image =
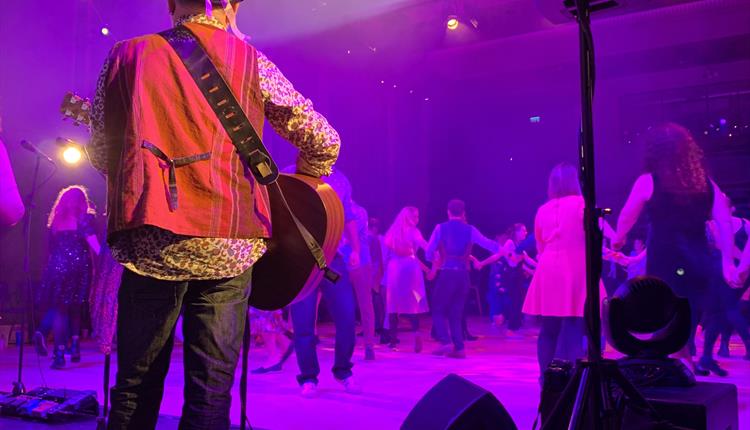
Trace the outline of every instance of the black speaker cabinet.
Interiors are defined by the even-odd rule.
[[[401,430],[516,430],[517,428],[512,418],[494,395],[469,381],[454,374],[450,374],[433,387],[417,404],[412,410],[402,425]]]
[[[695,386],[687,388],[644,388],[640,391],[654,407],[660,415],[672,424],[682,427],[700,430],[738,430],[738,393],[737,388],[734,384],[699,382]]]
[[[694,387],[673,387],[669,388],[661,387],[643,388],[639,390],[654,408],[660,416],[671,424],[682,428],[694,430],[738,430],[738,396],[737,387],[731,384],[719,383],[698,382]],[[651,421],[648,417],[628,409],[623,414],[622,429],[634,429],[651,428]],[[542,395],[542,423],[546,421],[550,415],[554,406],[559,398],[560,392],[552,390],[545,390]],[[589,423],[585,428],[594,428]]]

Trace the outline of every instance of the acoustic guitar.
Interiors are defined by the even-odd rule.
[[[281,174],[276,183],[267,187],[270,202],[272,229],[272,234],[267,243],[268,250],[254,266],[250,302],[253,307],[264,310],[276,310],[302,299],[314,290],[325,274],[310,251],[294,220],[295,216],[307,229],[323,251],[326,261],[329,265],[335,256],[344,229],[344,216],[342,204],[334,190],[320,179],[298,174]],[[67,93],[59,109],[65,118],[73,119],[75,125],[91,125],[91,102],[72,93]]]

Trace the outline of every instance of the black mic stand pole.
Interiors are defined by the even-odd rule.
[[[587,359],[578,361],[574,375],[565,389],[550,416],[543,424],[543,429],[561,429],[576,430],[586,428],[613,430],[622,428],[622,417],[619,413],[615,391],[622,393],[625,405],[650,416],[662,428],[674,428],[659,418],[655,410],[632,384],[620,371],[617,361],[602,358],[600,300],[599,288],[602,269],[602,257],[603,235],[599,220],[609,211],[598,208],[596,202],[593,115],[593,103],[595,80],[594,46],[590,26],[590,0],[573,0],[575,4],[575,13],[579,28],[581,83],[581,128],[579,138],[580,148],[579,152],[580,176],[583,197],[585,202],[584,221],[586,252],[586,286],[587,296],[585,304],[584,315],[588,345]]]
[[[31,189],[26,198],[25,206],[26,206],[23,225],[23,232],[25,244],[24,253],[23,269],[25,277],[25,286],[22,295],[24,298],[24,309],[20,327],[16,332],[16,342],[18,346],[18,370],[17,379],[13,384],[12,394],[15,396],[25,394],[26,390],[22,380],[23,367],[24,339],[25,323],[29,322],[29,327],[33,327],[35,317],[33,312],[32,297],[32,284],[30,269],[31,225],[32,216],[35,206],[34,202],[37,190],[37,186],[40,163],[40,157],[37,153]]]

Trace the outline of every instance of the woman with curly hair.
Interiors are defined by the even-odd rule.
[[[64,354],[69,340],[71,341],[70,352],[72,362],[80,362],[80,350],[79,337],[83,305],[87,299],[92,276],[92,254],[97,257],[101,248],[94,231],[93,222],[95,213],[85,188],[74,184],[60,191],[53,205],[48,219],[49,237],[49,257],[44,271],[42,285],[39,292],[39,302],[47,309],[41,325],[34,337],[37,352],[41,355],[47,355],[45,340],[51,330],[54,335],[55,345],[52,368],[59,369],[65,366]]]
[[[647,274],[661,278],[671,286],[675,293],[688,299],[691,306],[693,324],[692,333],[704,313],[704,328],[708,336],[719,329],[718,322],[711,316],[716,313],[704,305],[711,294],[708,290],[711,283],[711,252],[706,233],[706,222],[712,219],[717,223],[717,246],[721,252],[723,276],[730,285],[737,284],[737,272],[732,259],[732,240],[731,217],[722,192],[706,171],[703,153],[687,129],[677,124],[667,123],[650,129],[646,137],[645,173],[637,178],[618,220],[615,247],[621,247],[625,242],[628,234],[644,210],[648,214],[651,224],[651,235],[648,245]],[[708,375],[709,371],[721,375],[727,374],[714,360],[701,359],[698,365],[693,365],[690,350],[694,345],[694,335],[680,355],[692,365],[697,375]]]

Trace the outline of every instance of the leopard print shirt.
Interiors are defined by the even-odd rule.
[[[145,226],[115,235],[109,239],[113,257],[128,269],[139,274],[159,279],[175,281],[219,279],[238,276],[248,270],[266,251],[265,239],[200,238],[178,235],[155,226]]]

